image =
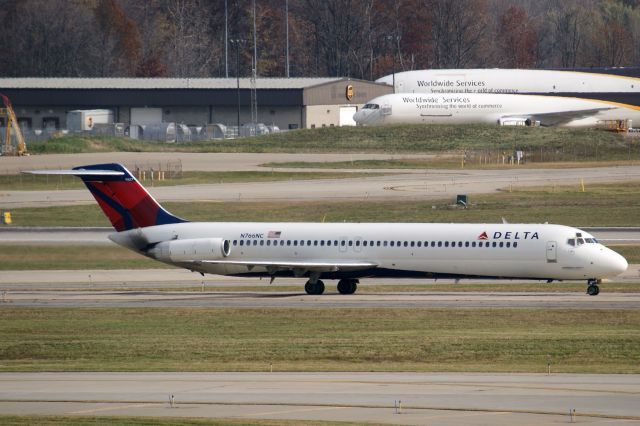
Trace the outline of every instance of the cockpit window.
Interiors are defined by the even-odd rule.
[[[567,240],[568,245],[573,246],[571,247],[575,246],[575,239],[573,238],[571,238]]]
[[[585,243],[584,239],[582,238],[577,238],[577,245],[581,245]]]
[[[595,238],[585,238],[586,243],[589,243],[596,244],[597,242]]]
[[[377,104],[365,104],[363,107],[363,109],[379,109],[379,105]]]

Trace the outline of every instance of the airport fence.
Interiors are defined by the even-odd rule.
[[[465,150],[463,156],[466,164],[483,165],[509,165],[522,164],[528,162],[542,163],[557,162],[566,162],[611,161],[625,161],[640,160],[640,139],[633,137],[627,137],[624,144],[613,145],[601,144],[585,145],[577,144],[569,144],[558,147],[541,145],[542,146],[519,146],[511,150],[492,148]]]

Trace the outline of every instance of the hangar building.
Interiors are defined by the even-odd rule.
[[[238,98],[237,82],[235,78],[224,79],[216,78],[0,78],[0,92],[5,94],[11,99],[18,119],[23,128],[48,130],[66,128],[67,112],[72,110],[95,109],[108,109],[113,111],[115,122],[127,124],[146,124],[164,122],[173,122],[196,126],[212,123],[221,123],[231,127],[237,124]],[[258,78],[255,82],[257,105],[257,122],[277,126],[281,129],[311,128],[327,126],[354,125],[352,116],[367,100],[392,92],[392,87],[385,84],[342,78]],[[251,79],[245,78],[239,80],[240,91],[240,125],[251,122]]]

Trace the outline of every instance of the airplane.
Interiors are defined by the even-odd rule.
[[[484,93],[507,94],[534,94],[602,100],[640,106],[640,68],[597,68],[595,69],[572,70],[508,69],[446,69],[416,70],[396,73],[379,78],[376,82],[393,85],[395,81],[395,93]]]
[[[399,93],[380,96],[368,101],[353,117],[357,125],[405,124],[413,123],[436,124],[465,124],[478,123],[529,126],[533,125],[575,127],[592,127],[604,120],[629,120],[640,123],[640,107],[606,101],[551,96],[477,93],[450,93],[444,94]]]
[[[624,257],[599,243],[591,234],[576,228],[551,224],[389,223],[191,222],[171,214],[161,206],[122,164],[94,164],[66,170],[44,170],[25,172],[33,174],[71,175],[80,177],[116,230],[108,236],[113,242],[155,260],[204,274],[265,277],[306,277],[305,292],[311,295],[320,295],[326,290],[322,280],[338,280],[337,289],[340,294],[355,294],[360,277],[430,278],[489,278],[546,280],[586,280],[588,295],[598,295],[600,280],[623,273],[629,265]]]

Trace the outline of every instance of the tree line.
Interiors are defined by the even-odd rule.
[[[632,66],[640,62],[640,0],[0,0],[0,20],[5,33],[0,48],[0,77],[221,77],[250,76],[253,65],[255,21],[256,74],[265,77],[285,77],[288,32],[289,76],[343,76],[365,79],[375,79],[394,71],[447,68],[575,68],[579,67]]]

